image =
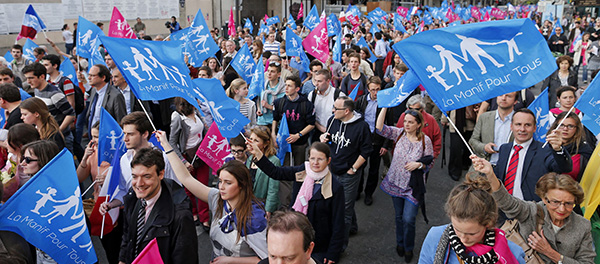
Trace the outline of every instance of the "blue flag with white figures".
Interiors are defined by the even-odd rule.
[[[31,40],[32,39],[27,38],[25,43],[23,47],[23,54],[22,56],[29,60],[34,61],[36,60],[33,50],[38,47],[39,47],[36,43]]]
[[[188,35],[190,28],[191,27],[188,27],[171,33],[169,39],[172,40],[179,40],[185,42],[188,40]]]
[[[320,18],[315,4],[314,4],[309,13],[306,17],[303,23],[303,25],[307,27],[308,29],[312,31],[320,22]]]
[[[80,16],[78,20],[77,41],[77,46],[76,53],[77,55],[88,59],[92,57],[94,50],[97,50],[101,43],[99,37],[101,36],[105,36],[104,32],[95,24]]]
[[[297,69],[299,71],[310,72],[309,66],[310,62],[303,48],[302,49],[302,50],[298,56],[291,59],[290,60],[290,67]],[[300,61],[296,61],[298,60],[295,58],[299,58]]]
[[[245,18],[245,21],[244,28],[248,28],[252,34],[253,31],[253,26],[251,20],[249,18]]]
[[[114,155],[118,150],[119,146],[119,142],[123,139],[123,132],[118,122],[103,108],[101,108],[99,134],[97,150],[98,148],[98,165],[105,161],[110,162],[113,160]]]
[[[376,33],[381,31],[378,25],[377,24],[373,24],[370,29],[369,31],[373,36]]]
[[[354,101],[356,101],[356,97],[357,97],[358,90],[361,85],[360,80],[352,90],[349,95],[350,98]]]
[[[399,15],[395,15],[394,20],[394,28],[396,31],[400,31],[406,34],[407,32],[404,26],[403,25],[402,20]]]
[[[89,64],[92,65],[100,64],[106,66],[105,60],[104,57],[98,48],[97,48],[91,52],[93,53],[89,59]],[[88,67],[88,74],[91,69],[93,67]]]
[[[327,27],[328,37],[334,36],[339,34],[340,32],[341,34],[341,24],[338,18],[335,14],[330,14],[327,18]]]
[[[76,87],[77,89],[79,86],[79,84],[77,76],[76,71],[70,59],[64,56],[63,55],[63,60],[60,65],[59,70],[63,76],[65,76],[71,80]]]
[[[574,105],[574,107],[580,110],[584,115],[582,119],[583,125],[587,127],[594,135],[600,134],[600,83],[599,78],[594,78],[592,81]]]
[[[378,107],[384,107],[388,108],[397,106],[399,105],[410,96],[413,91],[420,85],[419,80],[412,70],[408,70],[396,83],[393,87],[381,90],[377,93],[377,97]]]
[[[189,53],[189,62],[192,66],[196,67],[200,67],[205,60],[210,57],[214,55],[220,49],[210,34],[210,30],[207,25],[203,15],[200,9],[199,9],[191,25],[190,24],[188,35],[185,46],[185,52]]]
[[[237,136],[242,130],[244,126],[251,121],[239,112],[239,103],[226,95],[220,81],[216,79],[206,79],[198,78],[193,80],[195,96],[209,107],[210,112],[221,133],[221,135],[227,138],[232,138]]]
[[[290,135],[288,126],[287,117],[284,115],[281,120],[278,131],[277,135],[276,140],[278,146],[277,153],[277,157],[278,157],[280,161],[280,165],[283,166],[284,164],[285,157],[286,153],[291,152],[291,146],[286,140]]]
[[[375,24],[384,24],[387,22],[382,18],[388,14],[380,8],[378,7],[368,13],[368,19]]]
[[[288,16],[287,24],[286,25],[292,29],[294,30],[297,29],[297,26],[293,17],[290,13]]]
[[[264,76],[264,65],[261,58],[256,65],[253,73],[251,82],[248,86],[248,94],[247,98],[253,100],[256,96],[260,95],[263,89],[265,81]]]
[[[340,63],[341,63],[341,56],[342,50],[341,46],[342,38],[341,33],[336,36],[336,37],[332,52],[332,60],[337,62]]]
[[[483,22],[426,31],[398,43],[392,46],[402,59],[416,74],[434,102],[443,111],[449,111],[475,104],[500,95],[530,87],[543,80],[558,68],[545,40],[531,20],[526,19]]]
[[[377,58],[371,50],[369,46],[364,38],[365,37],[361,37],[357,43],[355,44],[358,46],[362,48],[363,47],[367,47],[369,50],[370,55],[369,59],[373,64],[377,59]]]
[[[300,56],[300,53],[303,52],[302,42],[302,38],[301,38],[295,33],[291,30],[286,30],[285,36],[286,46],[285,44],[286,50],[286,55],[291,57]]]
[[[348,9],[347,7],[346,13],[349,13],[355,16],[359,16],[357,17],[360,18],[362,14],[358,8],[357,6],[349,4]]]
[[[86,224],[85,214],[81,198],[81,192],[77,178],[72,154],[65,148],[28,181],[0,208],[0,229],[13,232],[21,236],[34,246],[42,250],[59,263],[95,263],[97,259]]]
[[[280,20],[278,16],[273,16],[275,17],[269,17],[266,22],[267,26],[274,25],[272,24],[280,23]]]
[[[239,75],[242,78],[248,83],[250,83],[252,79],[253,71],[256,65],[247,45],[244,42],[244,44],[235,55],[230,64],[233,68]]]
[[[537,127],[534,135],[535,140],[542,142],[545,142],[546,134],[552,124],[550,124],[550,114],[548,94],[548,88],[546,88],[527,108],[535,114]]]
[[[181,97],[200,110],[192,90],[192,84],[187,65],[184,62],[180,41],[151,41],[105,37],[101,37],[102,42],[137,98],[141,100],[160,100],[175,97]]]
[[[259,29],[259,35],[263,33],[265,34],[269,34],[269,28],[263,23],[261,23]],[[264,44],[264,40],[263,38],[263,42]]]

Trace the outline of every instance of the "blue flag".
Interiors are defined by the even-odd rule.
[[[320,22],[320,18],[315,4],[314,4],[309,13],[306,17],[303,23],[303,25],[307,27],[308,29],[312,31]]]
[[[220,49],[212,37],[210,33],[210,29],[208,27],[200,9],[199,9],[191,25],[189,30],[188,35],[185,46],[185,50],[189,55],[189,62],[192,66],[196,67],[200,67],[205,60],[210,57],[214,55]]]
[[[64,59],[60,65],[59,70],[63,76],[65,76],[71,80],[76,87],[77,88],[79,88],[79,84],[77,76],[76,71],[70,59],[64,56],[63,57]]]
[[[22,56],[29,60],[34,61],[36,60],[33,50],[38,47],[39,47],[36,43],[31,40],[32,39],[27,38],[25,43],[23,47],[23,54]]]
[[[263,90],[264,85],[265,81],[264,76],[264,65],[262,61],[262,59],[261,58],[257,64],[256,64],[253,75],[252,74],[252,79],[248,87],[248,94],[247,98],[251,100],[255,98],[256,96],[260,95]]]
[[[171,33],[169,39],[172,40],[179,40],[185,42],[188,40],[188,36],[190,29],[190,27],[188,27]]]
[[[0,128],[4,128],[4,126],[6,122],[5,111],[0,111]]]
[[[371,27],[369,32],[373,35],[377,32],[380,32],[381,31],[378,26],[377,24],[373,24]]]
[[[114,199],[119,190],[118,188],[120,179],[122,175],[122,171],[120,165],[120,160],[122,156],[126,153],[127,149],[123,140],[122,136],[118,143],[117,149],[114,153],[111,161],[110,172],[110,177],[106,191],[106,193],[109,197],[109,202]],[[105,194],[101,190],[100,195]],[[153,137],[157,134],[152,134]],[[105,180],[105,186],[106,184],[106,178]],[[165,149],[160,149],[163,151]]]
[[[536,117],[536,122],[537,126],[534,135],[535,140],[542,142],[545,142],[546,134],[551,126],[550,122],[550,114],[548,94],[548,87],[527,107],[534,113]]]
[[[255,63],[251,53],[250,52],[248,47],[245,42],[244,44],[236,54],[232,60],[230,65],[239,75],[242,78],[248,83],[250,83],[252,79],[253,71],[255,67]]]
[[[245,21],[244,28],[248,28],[252,34],[253,31],[253,26],[251,20],[248,18],[246,18]]]
[[[286,140],[290,135],[287,120],[287,116],[283,115],[282,119],[281,119],[277,135],[276,140],[278,147],[277,152],[277,156],[279,159],[282,166],[284,165],[284,161],[286,153],[291,152],[291,146]]]
[[[358,8],[357,6],[349,4],[348,9],[347,7],[346,13],[349,13],[355,16],[359,16],[357,17],[360,18],[362,14]]]
[[[378,7],[368,13],[368,19],[375,24],[384,24],[386,23],[383,17],[387,15],[386,12],[381,9],[381,8]]]
[[[4,56],[4,57],[9,64],[10,66],[10,64],[14,59],[12,55],[10,50],[6,52]]]
[[[263,33],[268,35],[269,33],[269,28],[263,23],[261,23],[259,29],[259,35]],[[264,44],[264,40],[263,38],[263,42]]]
[[[360,82],[360,80],[352,90],[349,95],[349,96],[352,100],[356,101],[356,97],[357,97],[358,90],[361,84]]]
[[[0,229],[13,232],[21,236],[34,246],[42,250],[59,263],[95,263],[97,259],[86,224],[85,214],[81,198],[81,192],[77,178],[72,154],[65,148],[14,194],[0,209]]]
[[[200,108],[196,101],[191,87],[193,86],[189,74],[189,70],[184,61],[180,41],[151,41],[132,39],[126,39],[106,37],[101,37],[102,42],[134,93],[141,100],[160,100],[175,97],[182,97],[198,109]]]
[[[148,141],[150,143],[154,146],[156,147],[162,151],[164,151],[164,149],[158,140],[159,139],[155,136],[157,135],[153,133],[150,137]]]
[[[307,56],[306,53],[302,47],[302,53],[301,51],[298,57],[300,58],[300,62],[299,63],[296,59],[297,57],[290,59],[290,67],[292,67],[302,72],[310,72],[309,66],[310,62],[310,61]]]
[[[302,38],[301,38],[291,30],[286,30],[285,36],[286,46],[285,44],[286,50],[286,55],[291,57],[300,56],[300,53],[304,52],[303,51],[302,42]]]
[[[424,24],[427,25],[431,25],[433,23],[433,19],[431,15],[428,11],[425,11],[423,18]]]
[[[497,96],[527,88],[543,80],[556,70],[557,66],[545,40],[536,28],[532,21],[527,19],[518,19],[476,23],[427,31],[421,33],[397,43],[393,47],[403,60],[415,73],[436,105],[444,112],[472,105]]]
[[[335,14],[332,14],[327,17],[327,25],[328,37],[334,36],[339,34],[340,32],[341,34],[341,25],[339,20]]]
[[[336,38],[333,48],[332,53],[332,60],[337,62],[341,63],[341,55],[342,51],[341,44],[342,40],[341,31],[340,34],[337,35]]]
[[[99,50],[100,49],[94,49],[90,58],[89,59],[89,64],[92,65],[100,64],[106,66],[105,60],[102,54]],[[91,67],[92,66],[88,67],[88,74],[91,69]]]
[[[275,17],[269,17],[266,22],[267,26],[274,25],[272,24],[280,23],[280,20],[278,16],[273,16]]]
[[[103,161],[111,162],[113,159],[115,153],[120,150],[119,147],[119,143],[123,138],[123,132],[119,124],[103,107],[100,114],[99,136],[97,150],[98,148],[98,167]],[[116,164],[110,164],[114,166]]]
[[[361,37],[357,43],[355,44],[358,46],[362,48],[363,47],[367,47],[369,50],[370,56],[369,60],[374,64],[377,59],[377,58],[371,50],[368,45],[364,38],[365,37]]]
[[[600,109],[600,81],[598,81],[599,78],[594,78],[574,105],[574,107],[580,110],[585,115],[582,119],[582,123],[595,135],[600,134],[600,111],[597,109]]]
[[[400,17],[401,16],[395,16],[394,21],[394,28],[396,31],[400,31],[406,34],[407,32],[404,26],[403,25],[402,21]]]
[[[78,20],[77,41],[77,45],[76,53],[77,55],[88,59],[92,57],[94,50],[97,50],[101,43],[99,37],[101,36],[105,36],[104,32],[97,26],[95,24],[80,16]]]
[[[377,98],[378,106],[387,108],[394,107],[399,105],[410,96],[413,91],[417,88],[419,84],[419,80],[412,70],[408,70],[396,83],[392,88],[381,90],[377,93]]]
[[[198,99],[208,106],[214,121],[217,125],[222,136],[229,138],[236,137],[242,130],[244,126],[251,121],[239,112],[239,103],[226,95],[220,81],[216,79],[206,79],[198,78],[193,80],[194,86],[194,91]]]
[[[290,28],[294,30],[297,29],[297,26],[293,17],[290,13],[288,16],[287,24]]]

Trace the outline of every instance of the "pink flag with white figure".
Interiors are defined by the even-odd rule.
[[[228,23],[228,35],[231,36],[235,36],[236,34],[235,23],[233,13],[232,7],[230,10],[230,17]]]
[[[303,13],[304,11],[303,7],[303,3],[301,3],[298,14],[297,19],[299,19],[303,17]]]
[[[486,12],[483,17],[482,21],[488,21],[490,20],[490,16],[489,12]]]
[[[196,155],[201,159],[215,171],[219,169],[223,165],[225,160],[230,154],[230,147],[227,138],[223,137],[220,132],[215,122],[213,122],[197,151]]]
[[[481,14],[480,9],[474,6],[472,6],[471,9],[471,16],[477,19],[477,20],[481,19]]]
[[[123,38],[134,39],[138,39],[134,32],[130,26],[126,21],[123,16],[117,8],[117,6],[113,7],[112,15],[109,27],[108,36],[111,37]]]
[[[326,19],[322,19],[321,21],[314,30],[310,32],[308,36],[302,41],[302,45],[307,52],[324,63],[326,62],[329,57],[329,45],[327,27],[326,23]]]
[[[397,8],[397,12],[401,17],[406,18],[406,17],[408,13],[408,9],[409,8],[400,6]]]

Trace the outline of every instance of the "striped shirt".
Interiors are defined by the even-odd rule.
[[[264,47],[264,51],[269,51],[273,54],[279,54],[280,44],[280,42],[276,41],[275,41],[271,43],[265,41]]]
[[[47,80],[50,84],[59,88],[67,96],[71,95],[75,93],[74,87],[75,87],[71,80],[67,77],[65,75],[63,79],[63,76],[60,72],[56,79],[52,80],[50,76],[51,75],[47,75]]]
[[[55,86],[49,84],[42,90],[35,89],[35,97],[40,98],[47,105],[50,113],[55,119],[60,126],[66,116],[75,116],[75,112],[67,100],[65,94],[59,89]]]

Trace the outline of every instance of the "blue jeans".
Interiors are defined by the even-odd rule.
[[[333,174],[343,187],[344,191],[345,206],[344,211],[344,217],[345,229],[344,244],[343,248],[347,247],[349,239],[349,234],[351,229],[357,229],[357,221],[355,212],[354,207],[356,199],[358,192],[358,184],[362,174],[362,170],[358,170],[355,175],[350,175],[346,173],[341,175]]]
[[[415,231],[415,224],[416,216],[418,212],[418,206],[404,198],[398,197],[392,197],[393,204],[395,209],[396,235],[397,245],[404,248],[407,251],[411,251],[414,249]]]
[[[587,65],[582,65],[582,79],[583,81],[587,81],[588,77],[588,74]]]

